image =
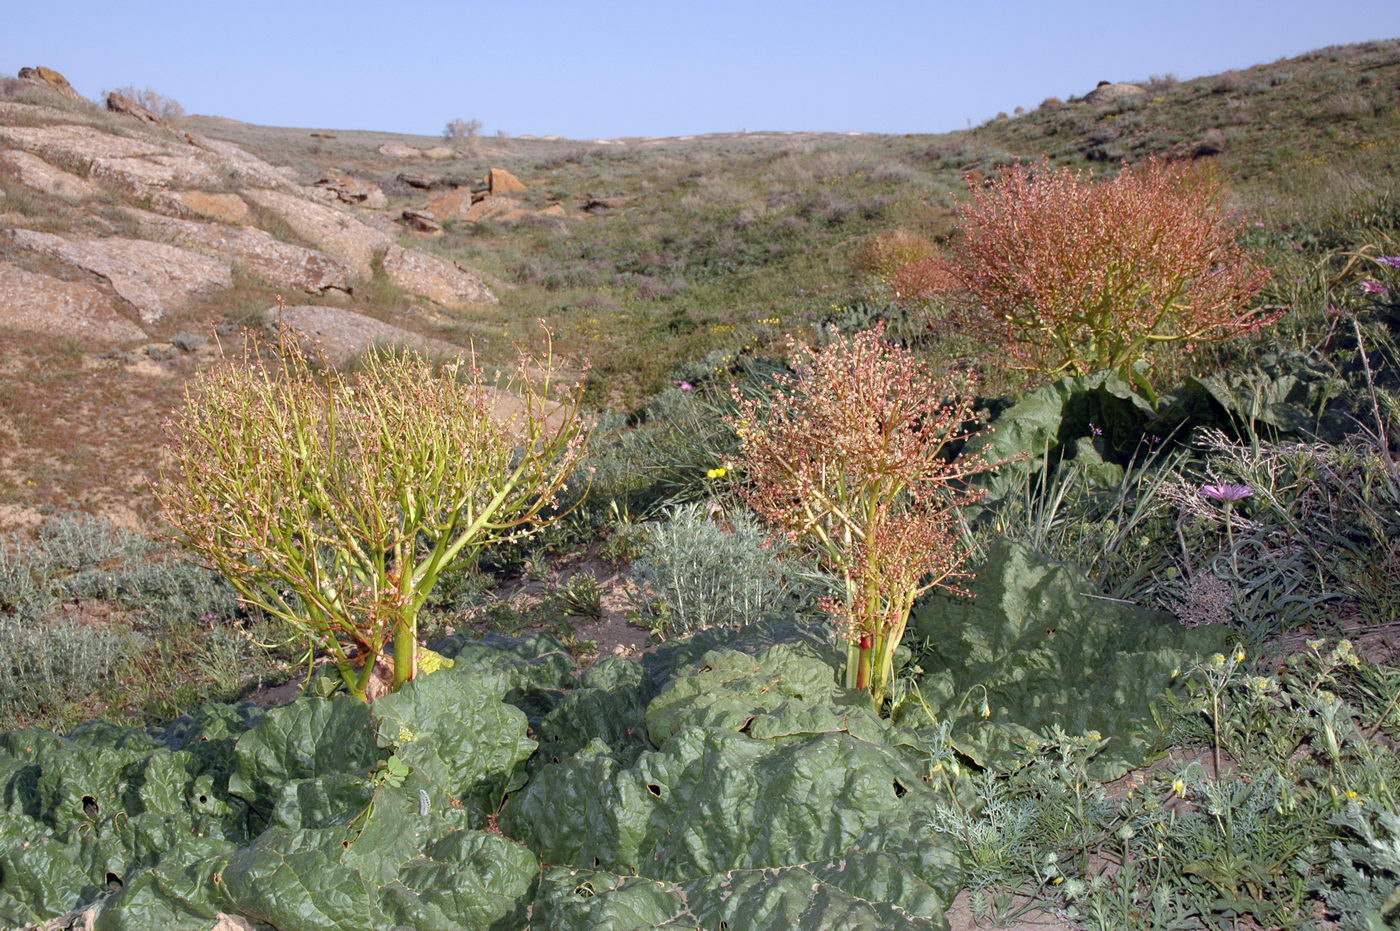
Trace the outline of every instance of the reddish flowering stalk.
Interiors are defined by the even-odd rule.
[[[1283,311],[1249,306],[1270,276],[1257,254],[1237,242],[1245,223],[1225,210],[1218,177],[1202,169],[1155,159],[1125,168],[1114,180],[1097,184],[1083,174],[1048,164],[1013,166],[987,186],[972,186],[972,202],[959,209],[964,234],[958,249],[944,260],[956,288],[933,287],[928,292],[960,297],[966,323],[1000,347],[1005,347],[1022,367],[1055,375],[1113,369],[1152,396],[1151,387],[1135,366],[1154,344],[1220,341],[1253,332],[1276,321]]]
[[[244,600],[278,619],[333,661],[350,693],[367,701],[383,691],[395,691],[417,673],[420,656],[431,659],[417,643],[417,616],[445,568],[483,549],[555,519],[548,510],[581,457],[583,438],[576,386],[559,401],[548,396],[554,367],[546,360],[542,387],[536,361],[521,357],[513,406],[471,363],[455,363],[441,369],[410,355],[374,356],[352,376],[321,368],[291,339],[282,340],[279,360],[219,365],[199,377],[167,431],[174,455],[155,490],[164,516],[187,544],[231,581]],[[384,656],[393,642],[392,669]]]
[[[834,334],[829,346],[814,349],[788,341],[796,377],[783,378],[769,406],[735,395],[740,408],[732,423],[740,435],[742,464],[750,481],[745,492],[749,506],[793,540],[812,540],[827,565],[844,579],[843,597],[823,601],[848,642],[847,686],[870,689],[878,704],[886,695],[893,673],[893,656],[917,596],[935,586],[951,587],[964,557],[955,510],[981,496],[966,486],[968,477],[992,467],[978,456],[952,458],[949,448],[972,435],[963,428],[974,414],[966,383],[955,377],[935,380],[909,351],[886,343],[878,329],[847,338]]]

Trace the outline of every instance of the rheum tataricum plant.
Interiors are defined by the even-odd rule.
[[[961,301],[967,324],[1010,353],[1023,367],[1055,376],[1113,369],[1151,398],[1154,394],[1141,366],[1154,346],[1166,343],[1192,344],[1225,340],[1255,331],[1277,320],[1282,311],[1251,305],[1270,275],[1257,254],[1238,242],[1245,221],[1227,210],[1218,176],[1208,169],[1153,159],[1125,167],[1115,179],[1096,183],[1084,173],[1042,163],[1013,165],[987,185],[970,185],[972,201],[959,208],[962,239],[942,263],[947,275],[938,291]]]
[[[351,694],[365,700],[400,688],[434,657],[417,643],[418,616],[444,569],[553,519],[552,505],[580,458],[583,438],[576,385],[552,397],[557,373],[551,355],[542,363],[521,355],[516,378],[490,383],[472,361],[437,367],[408,353],[370,356],[359,370],[346,375],[319,363],[287,337],[276,354],[260,361],[222,364],[199,377],[166,430],[175,454],[155,489],[165,517],[197,554],[228,578],[246,601],[283,622],[312,649],[326,652]]]
[[[748,506],[794,541],[812,541],[826,566],[844,581],[841,597],[828,599],[823,606],[834,615],[848,643],[846,686],[871,691],[878,708],[887,695],[893,674],[893,658],[917,596],[935,586],[952,587],[965,556],[957,508],[980,497],[965,484],[968,477],[992,467],[980,456],[953,457],[952,451],[971,434],[964,428],[974,417],[966,381],[956,376],[935,378],[908,350],[886,343],[880,328],[848,337],[833,332],[829,345],[815,349],[788,341],[795,375],[779,377],[775,392],[767,399],[736,397],[740,408],[731,422],[741,438],[740,462],[748,480],[745,493]]]

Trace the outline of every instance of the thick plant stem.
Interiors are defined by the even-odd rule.
[[[862,690],[867,690],[870,686],[871,662],[871,655],[873,643],[873,637],[867,634],[861,636],[859,644],[859,655],[856,688]]]
[[[860,657],[860,647],[858,643],[850,642],[847,646],[847,655],[845,667],[845,687],[851,689],[858,688]]]
[[[396,692],[407,682],[412,680],[416,674],[417,657],[416,616],[402,618],[396,628],[394,638],[394,675],[391,691]]]

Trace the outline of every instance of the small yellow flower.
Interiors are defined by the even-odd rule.
[[[1212,668],[1219,668],[1224,665],[1225,661],[1224,654],[1216,653],[1211,656],[1209,661]]]
[[[728,472],[728,468],[722,466],[707,470],[707,477],[711,479],[716,479],[725,477]]]
[[[1347,790],[1344,796],[1349,800],[1360,804],[1364,804],[1364,800],[1353,790]]]
[[[1234,661],[1237,663],[1243,662],[1246,657],[1245,651],[1242,647],[1237,649],[1237,651],[1234,656]]]
[[[1172,784],[1172,790],[1178,797],[1185,798],[1186,794],[1186,784],[1183,779],[1177,778]]]

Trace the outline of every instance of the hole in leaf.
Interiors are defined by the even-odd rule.
[[[660,786],[656,784],[648,784],[647,789],[653,795],[658,798],[662,797],[662,790]]]
[[[121,877],[114,873],[109,871],[105,875],[104,881],[109,889],[119,889],[124,885]]]
[[[88,795],[83,795],[81,802],[83,811],[86,816],[91,819],[96,819],[100,813],[100,808],[94,796]]]
[[[202,804],[207,803],[207,796],[202,793],[199,797],[199,802]]]
[[[600,862],[599,858],[595,857],[593,859],[593,864],[592,864],[595,869],[600,866]]]
[[[721,920],[718,925],[719,931],[727,931],[728,926],[727,921]]]
[[[755,718],[754,716],[750,716],[745,721],[741,728],[739,730],[740,733],[750,733],[750,728]]]
[[[907,790],[898,780],[894,780],[893,785],[896,798],[902,798],[907,794]]]

